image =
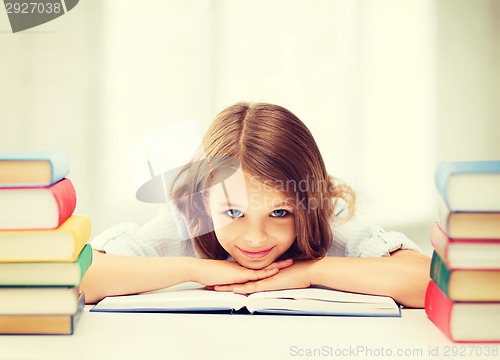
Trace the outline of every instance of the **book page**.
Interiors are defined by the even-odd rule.
[[[250,313],[258,312],[259,313],[292,314],[327,315],[372,316],[399,316],[400,312],[399,308],[395,303],[347,302],[328,301],[313,299],[267,298],[269,299],[254,299],[248,302],[246,307]]]
[[[17,185],[28,185],[33,186],[38,185],[42,185],[50,183],[52,173],[50,163],[48,160],[0,160],[0,183],[2,186]]]
[[[246,296],[232,293],[233,292],[218,292],[206,289],[201,285],[194,283],[186,283],[168,288],[134,295],[107,297],[99,302],[93,309],[95,311],[136,311],[155,310],[159,311],[202,310],[229,310],[233,309],[238,310],[243,307],[246,300]]]
[[[395,303],[393,299],[389,297],[354,293],[339,291],[331,289],[317,288],[311,287],[313,288],[297,289],[291,289],[256,293],[249,295],[249,299],[263,299],[278,298],[301,299],[315,299],[333,302],[362,303],[371,303],[390,304]]]

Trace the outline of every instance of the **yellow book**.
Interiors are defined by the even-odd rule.
[[[73,215],[60,226],[56,229],[44,230],[6,230],[0,231],[0,262],[75,262],[83,248],[90,238],[91,230],[91,225],[89,217],[78,215]]]

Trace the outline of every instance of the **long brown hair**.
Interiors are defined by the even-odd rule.
[[[217,115],[203,139],[203,150],[191,163],[186,165],[174,182],[171,197],[177,207],[185,217],[189,229],[194,238],[196,247],[203,257],[215,259],[225,259],[229,256],[219,243],[214,232],[210,230],[210,219],[203,196],[186,196],[186,194],[202,194],[221,173],[230,174],[240,165],[243,170],[268,186],[272,184],[278,189],[294,200],[296,232],[296,240],[284,256],[299,259],[314,259],[323,257],[332,243],[332,236],[330,221],[339,198],[345,199],[353,214],[355,195],[351,188],[345,184],[336,184],[327,173],[324,162],[313,136],[303,122],[290,111],[280,106],[266,103],[252,103],[240,102],[225,109]],[[206,157],[203,161],[203,152]]]

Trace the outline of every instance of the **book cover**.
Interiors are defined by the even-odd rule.
[[[484,270],[470,269],[466,270],[460,269],[451,269],[447,268],[444,262],[436,252],[433,252],[431,266],[430,277],[449,299],[453,301],[484,302],[491,302],[496,301],[500,302],[500,269],[496,270]]]
[[[85,304],[85,297],[83,292],[80,292],[78,300],[78,304],[76,313],[72,314],[50,315],[52,314],[42,315],[0,315],[0,334],[17,335],[70,335],[74,334],[77,325],[83,313]]]
[[[0,315],[40,315],[45,314],[58,315],[75,314],[78,307],[79,287],[16,287],[0,287]]]
[[[425,311],[430,320],[452,341],[457,342],[500,342],[500,309],[500,303],[496,302],[479,303],[471,302],[454,302],[447,297],[440,289],[433,280],[430,280],[427,289],[425,299]]]
[[[2,215],[0,218],[0,229],[54,229],[61,225],[65,220],[71,216],[76,206],[76,193],[73,185],[70,179],[64,177],[64,179],[52,185],[45,187],[17,188],[0,188],[0,212]]]
[[[490,161],[468,161],[444,162],[437,165],[435,172],[435,182],[437,190],[451,211],[500,211],[500,160],[494,160]]]
[[[46,150],[48,151],[0,152],[0,187],[29,187],[48,186],[61,180],[69,174],[69,156],[66,151],[58,150]]]
[[[72,262],[76,260],[83,248],[90,238],[91,232],[91,223],[89,217],[81,215],[73,215],[59,227],[52,230],[18,230],[0,231],[0,262],[45,262],[49,261],[56,262]]]
[[[0,262],[0,286],[78,286],[92,262],[92,249],[90,244],[86,244],[75,262]]]
[[[448,269],[483,269],[500,270],[500,239],[455,238],[448,237],[437,221],[435,222],[432,227],[431,234],[431,243],[435,251],[440,257]]]
[[[300,315],[319,315],[330,316],[334,315],[351,316],[373,316],[396,317],[401,317],[400,308],[392,298],[388,297],[350,293],[321,288],[313,288],[271,291],[254,293],[247,296],[230,292],[218,292],[206,289],[200,285],[187,283],[161,290],[134,295],[107,297],[94,306],[90,311],[95,312],[141,312],[220,313]]]
[[[441,227],[450,238],[488,239],[500,239],[500,212],[489,212],[451,211],[443,201],[438,201],[438,221]]]

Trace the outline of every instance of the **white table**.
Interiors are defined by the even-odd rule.
[[[430,321],[423,310],[403,309],[401,318],[274,316],[182,314],[120,313],[100,313],[88,312],[91,306],[87,306],[73,336],[0,336],[0,359],[66,359],[201,359],[397,359],[500,359],[498,352],[500,344],[482,345],[455,344],[449,341]],[[491,355],[492,346],[497,349],[496,356]],[[485,355],[488,346],[491,354]]]

